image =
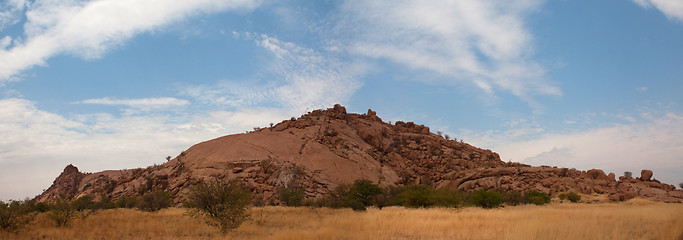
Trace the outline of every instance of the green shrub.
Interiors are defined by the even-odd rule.
[[[559,197],[561,200],[565,200],[566,199],[574,203],[580,201],[581,197],[581,196],[576,193],[572,192],[567,192],[569,193],[563,193],[559,195]]]
[[[400,187],[392,186],[386,186],[381,189],[381,193],[375,196],[375,205],[380,209],[386,206],[394,206],[401,205],[403,190],[404,192],[404,188]]]
[[[12,232],[16,232],[20,231],[23,227],[29,224],[35,218],[36,214],[32,211],[32,207],[28,205],[28,201],[20,202],[22,201],[11,201],[7,203],[0,201],[0,228],[4,231]]]
[[[501,195],[502,193],[503,202],[508,205],[513,206],[519,205],[524,203],[524,197],[521,192],[517,191],[510,191],[506,192],[502,192]]]
[[[295,187],[292,187],[288,188],[280,188],[279,193],[279,200],[287,206],[301,206],[305,197],[305,191],[303,188]]]
[[[80,211],[91,210],[96,208],[92,197],[88,196],[83,196],[71,202],[71,203],[75,209],[75,210]]]
[[[99,201],[100,202],[95,203],[95,208],[100,209],[111,209],[116,208],[116,204],[112,202],[110,198],[104,198]]]
[[[151,212],[155,212],[165,208],[169,207],[173,204],[171,200],[172,196],[171,192],[158,190],[157,191],[151,192],[143,195],[140,201],[138,201],[138,208],[144,211]]]
[[[537,205],[543,205],[549,203],[551,198],[547,194],[537,191],[533,190],[528,192],[524,196],[526,204],[527,203],[529,203]]]
[[[40,202],[33,205],[33,211],[39,212],[41,213],[48,212],[50,209],[51,208],[49,204],[42,202]]]
[[[140,205],[139,204],[138,202],[140,201],[138,198],[130,196],[123,196],[119,198],[116,203],[116,207],[121,208],[134,208]]]
[[[225,183],[217,180],[212,182],[203,181],[191,187],[189,192],[186,196],[188,200],[182,205],[189,208],[187,213],[191,216],[205,220],[207,224],[218,228],[225,233],[240,226],[243,222],[249,218],[248,210],[250,206],[250,193],[242,188],[237,180]]]
[[[411,185],[405,186],[402,195],[402,202],[403,206],[411,208],[428,207],[430,206],[430,197],[432,190],[431,188],[425,185]]]
[[[382,194],[382,189],[377,185],[373,183],[369,180],[361,179],[359,180],[355,180],[352,187],[353,198],[365,206],[370,206],[373,204],[375,196]]]
[[[502,203],[502,194],[498,192],[492,191],[479,190],[470,196],[470,200],[472,204],[485,208],[495,208],[499,207]]]
[[[460,203],[463,197],[457,191],[443,188],[442,189],[432,190],[428,197],[428,206],[449,207],[457,207]]]

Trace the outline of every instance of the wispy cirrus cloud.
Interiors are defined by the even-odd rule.
[[[98,58],[110,49],[120,45],[137,34],[152,31],[171,23],[201,13],[207,13],[232,10],[250,10],[260,5],[262,1],[240,0],[180,0],[176,1],[154,0],[94,0],[90,1],[76,0],[68,0],[60,1],[50,0],[48,1],[37,1],[29,4],[25,14],[24,34],[27,39],[20,41],[14,40],[12,47],[8,49],[0,49],[0,82],[5,81],[25,70],[37,65],[45,65],[47,60],[54,55],[63,54],[69,54],[79,56],[86,59]],[[13,14],[6,18],[0,17],[0,23],[14,21],[17,16]],[[14,0],[9,2],[22,7],[23,1]]]
[[[543,1],[537,0],[505,1],[507,2],[473,0],[455,1],[370,1],[348,0],[341,7],[339,21],[335,26],[340,39],[333,42],[333,48],[344,49],[352,53],[376,59],[386,59],[419,70],[425,70],[441,76],[439,83],[471,82],[486,92],[491,93],[497,90],[508,91],[519,97],[529,101],[531,95],[562,95],[561,91],[554,82],[545,77],[546,69],[532,58],[533,52],[533,39],[525,25],[525,18],[542,5]]]
[[[26,5],[26,0],[7,0],[0,4],[0,30],[3,30],[5,27],[16,24],[20,21],[21,17],[20,17],[24,10]]]
[[[665,14],[669,19],[676,20],[681,23],[683,23],[683,1],[675,0],[632,0],[643,8],[655,8]]]
[[[233,106],[272,104],[297,112],[307,109],[315,109],[329,107],[337,103],[345,103],[356,90],[362,86],[361,76],[367,71],[367,66],[359,63],[341,60],[331,53],[311,49],[264,34],[246,33],[238,33],[234,32],[233,36],[251,41],[263,49],[271,56],[268,61],[263,64],[263,71],[254,81],[246,82],[225,81],[212,85],[182,86],[181,94],[195,98],[205,103],[222,104]]]
[[[77,102],[77,103],[82,104],[95,104],[102,105],[123,106],[136,109],[145,110],[160,109],[164,109],[172,107],[185,106],[190,104],[190,102],[186,100],[171,97],[155,98],[129,99],[122,99],[112,98],[104,97],[106,98],[93,99],[89,99]]]

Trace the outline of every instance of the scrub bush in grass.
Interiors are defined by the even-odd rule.
[[[544,193],[537,191],[534,190],[527,192],[524,197],[526,203],[529,203],[537,205],[542,205],[546,204],[550,202],[550,196]]]
[[[17,232],[30,223],[34,219],[36,215],[28,205],[26,201],[22,202],[20,201],[11,201],[7,203],[0,200],[0,228],[4,231],[13,232]]]
[[[207,224],[217,227],[224,233],[237,228],[246,220],[249,219],[250,193],[242,188],[238,181],[223,182],[217,180],[208,182],[203,181],[191,187],[189,192],[186,196],[187,200],[183,205],[189,208],[188,215],[205,220]]]
[[[501,193],[495,191],[491,191],[479,190],[470,196],[470,200],[474,205],[479,206],[483,208],[496,208],[501,206],[502,202],[503,202]]]
[[[566,193],[563,193],[559,195],[559,197],[561,200],[565,200],[566,199],[574,203],[580,201],[581,197],[581,196],[574,192],[570,192]]]
[[[144,194],[141,199],[138,203],[139,204],[138,208],[144,211],[151,212],[155,212],[165,208],[171,207],[172,203],[171,199],[172,195],[171,192],[158,190],[156,191]]]
[[[418,185],[411,185],[405,186],[402,195],[402,202],[403,206],[411,208],[428,207],[430,206],[430,196],[433,190],[428,186],[420,184]]]

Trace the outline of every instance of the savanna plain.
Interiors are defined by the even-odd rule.
[[[411,209],[401,207],[371,208],[364,212],[357,212],[347,209],[312,208],[308,207],[251,207],[251,218],[235,230],[225,234],[197,219],[187,216],[183,208],[171,208],[152,213],[129,209],[113,209],[100,211],[83,219],[77,219],[69,227],[57,227],[43,215],[39,215],[31,225],[18,233],[0,232],[0,239],[288,239],[573,239],[683,239],[683,204],[667,204],[638,199],[633,199],[625,202],[615,203],[553,203],[542,206],[528,205],[507,207],[495,209],[484,209],[475,207]]]

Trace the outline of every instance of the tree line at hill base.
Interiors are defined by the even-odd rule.
[[[474,206],[485,208],[496,208],[505,205],[513,206],[523,204],[531,204],[542,205],[550,202],[551,197],[544,193],[536,191],[521,192],[509,191],[480,190],[475,192],[466,192],[444,188],[435,189],[425,185],[414,185],[381,187],[368,180],[361,179],[349,184],[343,184],[336,187],[324,197],[317,199],[306,199],[305,189],[295,186],[279,189],[279,201],[281,205],[298,207],[299,206],[339,208],[350,208],[357,211],[365,211],[367,207],[374,206],[380,209],[387,206],[401,206],[409,208],[422,208],[435,207],[452,208]],[[17,232],[32,222],[38,214],[44,214],[59,227],[68,226],[73,219],[80,218],[84,219],[102,209],[125,208],[134,208],[144,211],[153,212],[173,206],[172,193],[165,191],[153,191],[137,197],[125,196],[113,201],[107,197],[96,202],[91,196],[83,196],[78,198],[62,196],[48,203],[31,200],[0,202],[0,230],[11,232]],[[249,217],[248,210],[250,206],[262,206],[267,204],[262,199],[251,199],[250,193],[237,181],[222,182],[216,179],[215,181],[201,181],[190,189],[182,206],[188,209],[188,215],[205,221],[209,225],[217,227],[224,233],[236,228]],[[573,192],[559,194],[560,201],[578,202],[581,196]]]

